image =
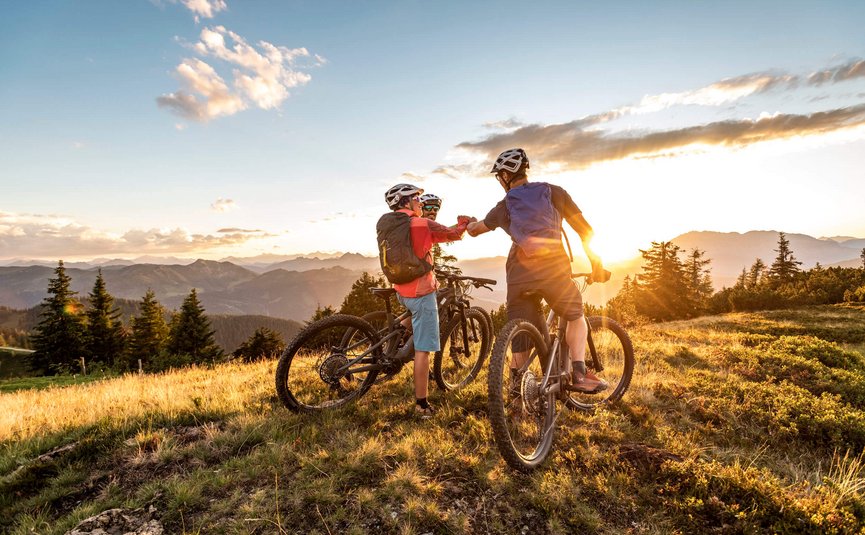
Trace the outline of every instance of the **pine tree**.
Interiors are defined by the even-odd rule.
[[[701,251],[697,248],[693,248],[688,255],[684,265],[687,285],[691,295],[692,300],[700,311],[708,309],[708,302],[714,292],[710,274],[710,270],[707,266],[711,263],[711,259],[704,259],[705,251]]]
[[[622,286],[616,296],[609,300],[607,304],[608,314],[616,320],[622,323],[629,323],[638,319],[638,315],[636,311],[636,297],[639,290],[639,284],[636,274],[632,282],[631,276],[626,275]]]
[[[194,287],[183,301],[180,312],[172,318],[168,346],[168,351],[174,355],[188,355],[194,363],[213,362],[223,354],[222,349],[217,346],[213,337],[214,332],[206,315],[203,307],[198,299],[196,291]]]
[[[747,283],[748,271],[744,266],[742,271],[737,278],[734,288],[745,288]]]
[[[778,254],[769,271],[769,275],[776,284],[790,283],[801,270],[798,266],[803,263],[796,260],[789,246],[789,242],[786,238],[785,233],[779,232],[778,248],[775,250]]]
[[[345,297],[338,313],[362,316],[372,311],[384,309],[384,303],[382,299],[373,295],[369,290],[372,288],[389,286],[386,280],[382,277],[375,278],[365,271],[358,280],[354,282],[350,291]]]
[[[648,250],[640,250],[644,260],[636,302],[636,307],[638,314],[657,321],[663,321],[688,317],[694,315],[696,307],[691,297],[684,267],[678,255],[681,248],[669,242],[652,242],[652,248]]]
[[[315,308],[315,312],[312,313],[312,317],[305,323],[308,325],[317,321],[334,315],[336,311],[330,304],[323,308],[322,309],[320,304]]]
[[[262,359],[278,357],[285,350],[285,343],[279,333],[265,327],[261,327],[255,330],[253,335],[238,348],[233,354],[236,357],[242,358],[245,362],[251,362]]]
[[[35,352],[32,356],[32,368],[44,374],[55,374],[59,372],[79,369],[79,359],[85,355],[84,339],[85,330],[81,315],[81,306],[74,297],[77,293],[70,290],[71,278],[65,273],[64,261],[60,260],[54,272],[56,278],[50,279],[47,291],[49,295],[42,303],[41,319],[35,330],[33,345]]]
[[[766,270],[766,264],[758,257],[749,269],[745,282],[745,288],[750,289],[755,289],[762,283]]]
[[[862,261],[862,268],[865,269],[865,248],[863,248],[860,254],[860,257]]]
[[[107,291],[103,276],[100,268],[92,291],[89,295],[90,309],[86,312],[87,322],[85,345],[89,358],[94,361],[101,362],[109,366],[113,366],[125,349],[125,335],[120,318],[121,314],[119,310],[113,307],[114,299]]]
[[[461,269],[456,266],[457,257],[444,251],[441,244],[433,244],[431,251],[433,256],[435,269],[454,275],[461,275],[462,273]]]
[[[157,301],[152,290],[148,289],[142,301],[140,315],[132,319],[132,328],[129,343],[129,353],[131,367],[136,368],[138,359],[142,361],[142,366],[149,366],[157,355],[165,349],[168,336],[168,328],[164,319],[164,309]]]

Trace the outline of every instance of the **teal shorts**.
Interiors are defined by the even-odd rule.
[[[413,298],[404,297],[397,294],[398,299],[411,313],[413,336],[415,350],[435,352],[440,350],[440,336],[436,292],[433,292],[424,296]]]

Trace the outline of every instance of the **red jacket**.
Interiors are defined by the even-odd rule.
[[[462,221],[453,227],[447,227],[431,220],[416,216],[413,210],[403,209],[398,211],[405,213],[411,217],[411,239],[414,252],[418,257],[424,259],[432,265],[433,261],[431,253],[432,245],[436,243],[455,241],[461,239],[469,220]],[[432,271],[408,283],[392,285],[401,296],[411,298],[424,296],[437,290],[437,281]]]

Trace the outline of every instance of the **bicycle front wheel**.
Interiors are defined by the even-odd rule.
[[[444,329],[441,338],[441,350],[435,353],[433,364],[433,375],[439,387],[446,391],[459,389],[472,382],[480,371],[490,349],[491,343],[491,332],[482,313],[475,308],[465,309],[465,320],[461,314],[456,314]]]
[[[488,411],[497,448],[509,466],[517,470],[528,472],[540,466],[546,459],[552,448],[554,440],[555,402],[553,393],[544,395],[540,388],[543,378],[548,349],[543,337],[533,324],[519,319],[508,322],[499,333],[491,355],[488,378]]]
[[[632,343],[626,331],[616,322],[608,317],[600,316],[587,317],[591,330],[591,335],[597,358],[603,368],[600,372],[594,369],[594,359],[590,352],[592,348],[587,344],[585,360],[588,369],[609,383],[608,389],[597,394],[584,394],[576,392],[568,392],[568,397],[565,401],[566,406],[575,410],[591,410],[600,405],[620,400],[630,385],[634,368],[635,361]]]
[[[377,346],[379,338],[374,328],[367,322],[355,316],[337,314],[310,324],[297,335],[279,359],[275,376],[278,397],[287,408],[296,412],[311,412],[340,407],[364,394],[374,382],[378,371],[358,369],[375,363],[382,350]]]

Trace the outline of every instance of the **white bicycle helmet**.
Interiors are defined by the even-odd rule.
[[[431,194],[424,194],[420,196],[420,202],[425,205],[428,204],[433,204],[441,208],[442,203],[442,199],[436,195],[429,193]]]
[[[512,173],[517,174],[523,169],[527,169],[530,167],[528,158],[525,151],[520,148],[513,148],[505,151],[500,154],[491,168],[490,173],[497,173],[501,170],[505,170]]]
[[[404,183],[401,183],[389,188],[385,194],[385,200],[389,208],[393,210],[398,209],[404,196],[410,196],[416,194],[422,194],[424,190],[413,185]]]

